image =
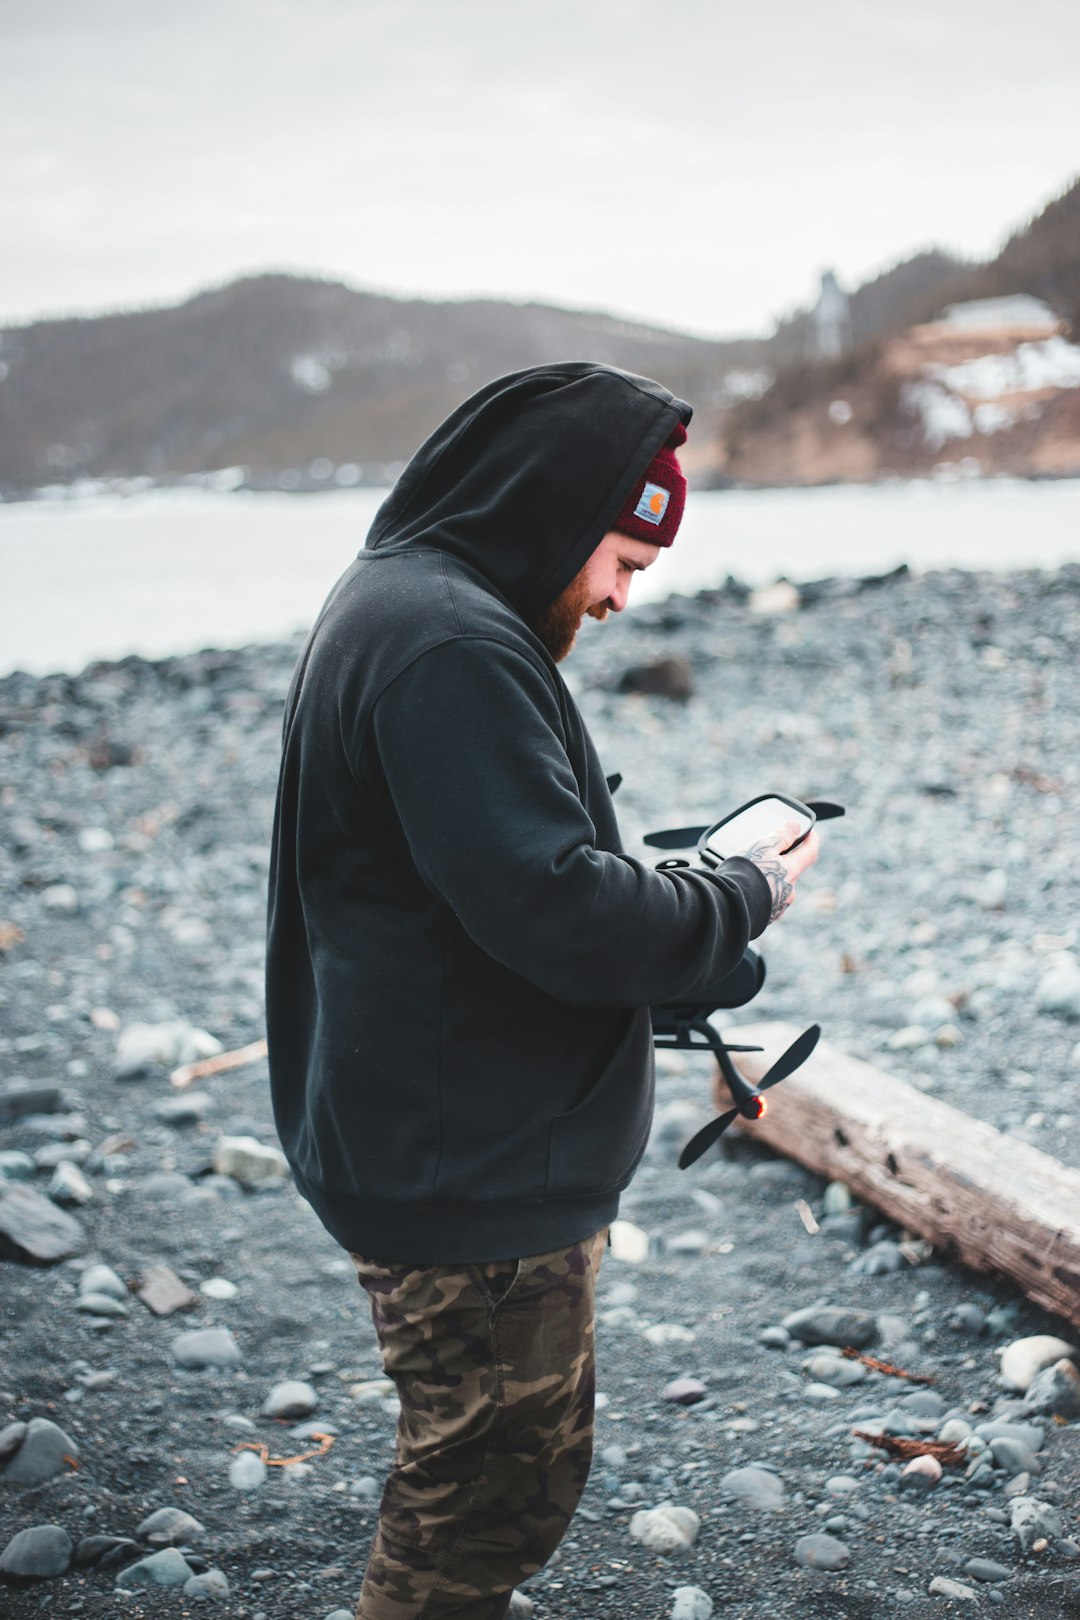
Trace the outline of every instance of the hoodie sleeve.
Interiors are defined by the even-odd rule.
[[[599,851],[564,745],[559,700],[543,670],[511,646],[486,638],[460,638],[441,643],[422,654],[380,694],[373,709],[372,732],[383,774],[421,879],[449,906],[478,947],[553,997],[579,1005],[633,1007],[690,997],[729,972],[768,922],[771,898],[766,879],[752,863],[736,857],[715,873],[696,870],[657,871],[628,856]]]

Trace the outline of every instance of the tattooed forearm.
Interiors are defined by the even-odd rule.
[[[764,841],[751,847],[746,853],[746,857],[754,863],[766,878],[772,895],[770,922],[775,922],[785,911],[791,903],[794,896],[794,884],[783,861],[777,857],[775,841]]]

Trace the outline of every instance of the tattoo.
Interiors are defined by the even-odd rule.
[[[753,862],[767,879],[772,897],[770,922],[777,921],[791,903],[794,896],[794,883],[789,876],[785,864],[775,855],[776,841],[761,841],[745,852],[745,857]]]

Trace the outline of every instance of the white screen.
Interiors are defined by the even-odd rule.
[[[723,859],[744,852],[757,842],[773,833],[788,820],[798,819],[801,832],[805,832],[812,824],[811,820],[777,798],[769,798],[754,804],[725,823],[710,838],[707,846]]]

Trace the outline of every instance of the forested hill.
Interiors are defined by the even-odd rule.
[[[310,488],[326,481],[386,480],[455,404],[495,375],[545,360],[584,356],[653,376],[694,403],[698,414],[687,460],[693,476],[743,474],[722,446],[730,424],[741,435],[816,392],[816,379],[806,375],[807,311],[797,311],[764,337],[713,342],[603,314],[494,300],[438,301],[391,298],[317,278],[265,273],[199,294],[176,306],[82,318],[44,320],[0,333],[0,494],[10,496],[83,478],[147,476],[161,480],[237,466],[252,484]],[[1000,254],[986,264],[964,264],[934,249],[919,253],[851,292],[851,322],[856,347],[843,372],[855,388],[882,342],[931,317],[946,303],[1023,291],[1043,299],[1080,332],[1080,187],[1079,181],[1008,240]],[[737,402],[760,393],[775,375],[764,414]],[[821,377],[826,391],[844,379]],[[872,451],[860,476],[873,474]]]

